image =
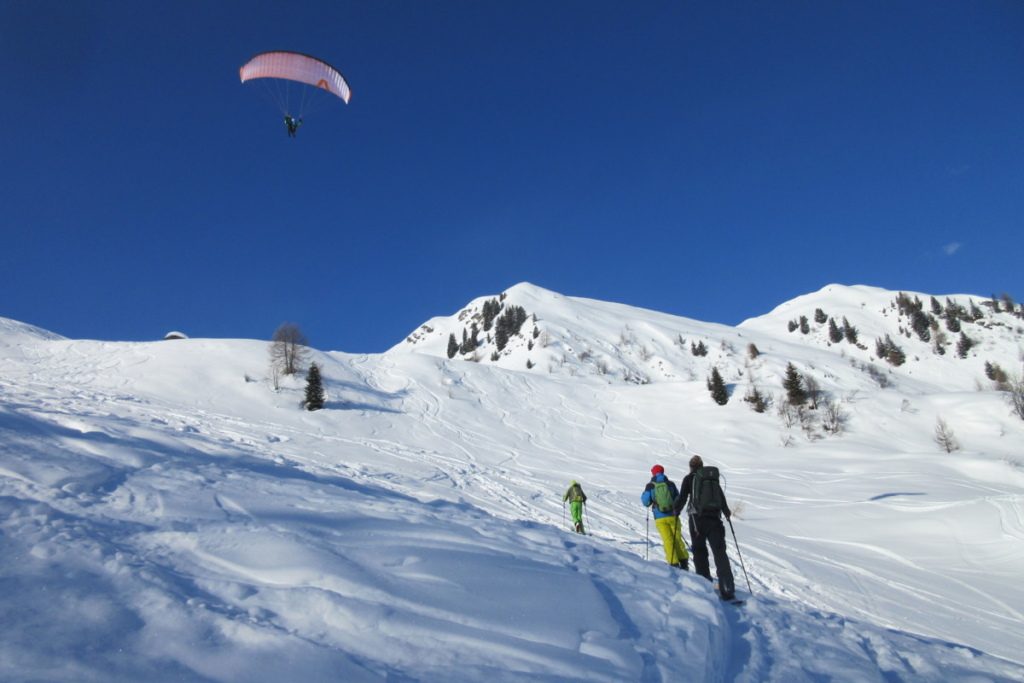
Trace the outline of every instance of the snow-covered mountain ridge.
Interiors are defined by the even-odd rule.
[[[271,382],[265,341],[196,339],[134,343],[70,340],[15,321],[0,320],[0,679],[18,681],[495,680],[708,681],[1023,680],[1024,568],[1024,424],[984,374],[986,361],[1012,372],[1020,369],[1020,334],[1014,314],[997,311],[963,327],[976,344],[965,357],[932,354],[891,305],[899,292],[833,285],[733,328],[516,285],[502,304],[522,307],[528,317],[497,358],[482,345],[475,363],[447,357],[448,339],[499,295],[479,299],[451,318],[435,318],[386,354],[357,355],[309,350],[322,369],[328,396],[326,410],[301,411],[303,379]],[[638,497],[656,461],[678,482],[692,453],[700,453],[725,471],[744,565],[729,541],[739,588],[754,595],[739,609],[719,603],[705,580],[667,567]],[[782,380],[789,362],[814,379],[845,415],[841,431],[786,420],[774,409],[758,414],[742,398],[752,385],[783,400]],[[587,537],[568,532],[560,496],[573,478],[588,492]],[[828,340],[828,323],[815,323],[816,309],[858,328],[861,346]],[[873,358],[875,338],[889,334],[908,356],[899,367]],[[726,406],[713,402],[704,380],[717,366],[734,386]],[[947,454],[933,439],[940,416],[955,433],[962,450]],[[947,297],[954,302],[990,313],[981,298]],[[809,319],[807,333],[787,328],[802,315]],[[702,341],[706,357],[691,352]]]
[[[564,296],[523,282],[496,296],[478,298],[452,316],[431,318],[394,348],[515,369],[566,376],[593,375],[605,378],[608,383],[704,380],[713,366],[735,384],[761,383],[781,376],[778,363],[760,356],[766,352],[771,359],[807,365],[826,363],[832,376],[848,364],[869,377],[869,383],[877,385],[879,375],[912,382],[916,374],[936,374],[945,390],[973,390],[984,378],[986,361],[1019,373],[1024,355],[1024,306],[1013,305],[1013,312],[1004,310],[1008,304],[966,295],[934,296],[911,292],[894,292],[874,287],[833,285],[785,303],[765,315],[742,322],[736,328],[627,306]],[[486,324],[482,311],[489,301],[505,308],[521,307],[529,317],[525,325],[499,350],[493,326]],[[898,300],[917,300],[929,322],[926,341],[912,331],[910,315],[898,308]],[[898,367],[879,357],[875,342],[888,336],[903,349],[908,361]],[[967,314],[951,332],[942,313],[933,313],[931,301],[937,301],[942,311],[955,303]],[[841,333],[847,325],[855,329],[856,342],[829,339],[829,323],[835,320]],[[961,333],[974,343],[965,358],[958,357],[956,345]],[[921,373],[920,367],[943,368],[939,373]],[[450,341],[454,340],[463,348],[451,354]],[[694,354],[694,345],[703,345],[706,355]],[[860,384],[851,376],[846,380],[851,390]],[[462,340],[475,338],[477,343],[465,346]],[[758,356],[751,358],[751,345],[755,345]]]

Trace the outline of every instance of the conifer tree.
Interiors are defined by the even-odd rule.
[[[844,336],[842,331],[838,327],[834,318],[829,318],[828,332],[829,338],[832,343],[838,343],[842,341]]]
[[[763,413],[767,410],[768,404],[768,400],[760,391],[757,387],[751,386],[747,394],[744,398],[745,401],[751,404],[753,410],[758,413]]]
[[[961,331],[960,317],[958,311],[954,305],[947,305],[945,312],[946,329],[950,332],[957,333]]]
[[[957,353],[960,358],[966,358],[969,351],[974,346],[974,341],[969,338],[964,332],[961,332],[957,345]]]
[[[722,405],[727,404],[729,397],[728,390],[724,381],[716,366],[714,367],[710,377],[707,382],[707,386],[713,399],[717,404]]]
[[[459,350],[459,344],[455,337],[454,333],[450,333],[447,350],[447,355],[449,359],[453,358]]]
[[[791,405],[796,406],[804,405],[807,401],[807,394],[803,387],[803,381],[801,376],[793,364],[791,362],[787,364],[786,374],[783,385],[787,395],[787,400]]]
[[[847,342],[853,345],[857,345],[859,342],[857,328],[850,324],[844,315],[843,322],[843,331]]]
[[[895,343],[888,334],[883,338],[876,339],[876,354],[894,366],[901,366],[906,360],[906,355],[902,348]]]
[[[930,322],[927,315],[921,310],[915,309],[911,316],[911,327],[917,335],[922,341],[927,342],[931,340],[930,327]]]
[[[321,372],[319,367],[315,362],[310,365],[307,375],[304,406],[309,411],[315,411],[324,408],[325,402],[325,392],[322,380]]]

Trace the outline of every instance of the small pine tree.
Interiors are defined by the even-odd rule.
[[[312,363],[307,374],[307,381],[305,391],[305,396],[304,407],[309,411],[315,411],[324,408],[325,404],[325,393],[320,368],[316,363]]]
[[[830,318],[828,322],[828,332],[829,338],[832,343],[838,343],[842,341],[845,336],[836,323],[834,318]]]
[[[921,310],[915,309],[911,316],[911,327],[920,339],[925,342],[929,342],[931,337],[930,332],[930,322],[927,315]]]
[[[815,312],[814,318],[816,323],[820,324],[824,324],[828,320],[828,316],[821,308],[817,308]]]
[[[847,342],[853,345],[857,345],[859,342],[858,336],[858,331],[856,327],[852,326],[844,315],[843,322],[843,328],[844,336]]]
[[[966,316],[966,312],[956,304],[947,299],[944,317],[947,331],[958,334],[961,330],[961,322]]]
[[[707,386],[714,401],[720,405],[724,405],[728,403],[729,397],[728,390],[724,381],[716,366],[714,367],[710,376],[707,382]]]
[[[707,347],[702,340],[695,343],[691,343],[691,352],[693,356],[703,357],[707,355],[708,351]]]
[[[786,373],[783,386],[786,391],[787,399],[788,403],[794,406],[803,406],[807,401],[807,394],[803,387],[803,381],[801,376],[793,364],[791,362],[787,364]]]
[[[894,366],[899,366],[905,363],[906,359],[906,355],[902,348],[895,343],[888,334],[883,338],[876,339],[876,354]]]
[[[964,332],[961,332],[957,345],[957,353],[960,358],[966,358],[968,353],[974,344],[974,341],[969,338]]]
[[[800,316],[800,320],[799,327],[801,333],[806,335],[810,332],[810,328],[808,320],[806,316]]]
[[[459,350],[459,344],[454,334],[455,333],[450,333],[447,350],[447,355],[449,359],[453,358]]]
[[[893,343],[890,348],[886,360],[892,365],[897,367],[903,365],[906,361],[906,353],[901,347]]]
[[[758,388],[751,386],[748,392],[745,396],[743,400],[751,404],[753,410],[758,413],[762,413],[766,412],[769,403],[767,398],[762,394]]]

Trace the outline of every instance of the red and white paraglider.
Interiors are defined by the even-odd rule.
[[[267,93],[283,113],[289,136],[294,137],[298,127],[302,125],[303,115],[323,106],[336,98],[348,103],[351,96],[351,91],[344,77],[338,70],[321,60],[301,53],[279,51],[258,54],[240,67],[241,82],[258,79]]]

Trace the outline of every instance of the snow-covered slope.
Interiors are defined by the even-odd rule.
[[[978,343],[968,357],[927,356],[903,335],[908,361],[899,367],[872,358],[875,337],[899,334],[893,291],[832,286],[732,328],[517,285],[503,298],[531,316],[493,361],[494,345],[447,359],[447,343],[492,297],[480,298],[454,317],[434,319],[389,352],[374,357],[312,351],[326,378],[328,408],[312,413],[299,410],[304,382],[291,378],[272,390],[265,341],[187,339],[138,344],[70,340],[0,319],[0,676],[5,680],[129,681],[542,680],[1022,680],[1024,549],[1024,425],[983,375],[985,360],[1019,372],[1019,330],[1009,312],[964,327]],[[719,603],[705,580],[667,567],[638,497],[656,461],[678,482],[692,452],[724,468],[744,567],[729,540],[739,587],[754,596],[741,608]],[[741,397],[754,386],[782,401],[781,381],[788,362],[815,378],[843,415],[840,430],[825,430],[819,418],[788,424],[773,409],[757,414]],[[587,490],[589,537],[568,532],[561,495],[572,478]],[[813,323],[816,308],[858,327],[863,348],[828,342],[826,325]],[[712,364],[733,384],[729,404],[716,405],[704,384]],[[963,450],[946,454],[933,440],[939,416],[954,430]],[[801,314],[812,320],[807,334],[786,329]]]

